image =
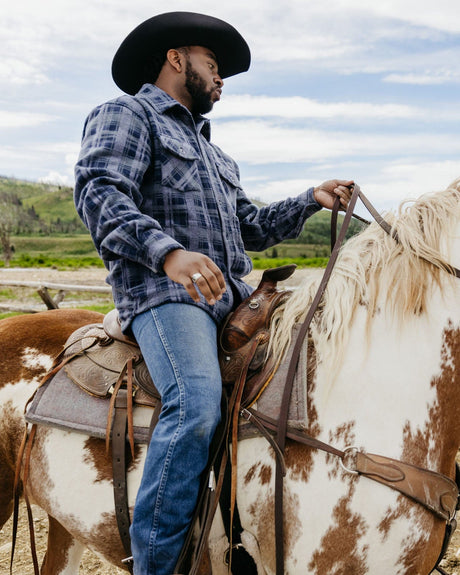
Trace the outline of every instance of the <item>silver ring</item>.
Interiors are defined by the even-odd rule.
[[[198,273],[194,273],[191,277],[192,282],[195,283],[202,277],[203,277],[201,273],[197,272]]]

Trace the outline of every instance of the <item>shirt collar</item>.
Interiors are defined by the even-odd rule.
[[[139,92],[135,96],[147,98],[157,111],[159,114],[164,114],[173,109],[176,108],[186,112],[194,121],[198,132],[199,132],[210,142],[210,120],[200,115],[194,117],[188,109],[167,93],[155,85],[147,83],[143,85]]]

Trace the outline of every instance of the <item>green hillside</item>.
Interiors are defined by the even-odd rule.
[[[55,191],[61,189],[61,186],[53,184],[48,184],[28,181],[5,177],[0,176],[0,193],[6,193],[17,194],[22,199]]]
[[[86,229],[81,222],[76,211],[73,200],[73,190],[69,187],[52,184],[24,181],[10,178],[0,177],[0,198],[7,199],[19,206],[21,213],[15,234],[19,235],[36,233],[43,234],[80,233],[87,234]]]
[[[23,205],[27,208],[34,208],[38,215],[45,220],[55,220],[59,218],[64,221],[71,221],[78,217],[73,200],[73,189],[64,187],[59,189],[44,192],[32,195],[23,200]]]

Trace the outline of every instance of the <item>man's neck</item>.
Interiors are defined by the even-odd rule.
[[[155,85],[173,98],[185,107],[192,113],[192,100],[189,94],[184,85],[180,87],[174,82],[170,81],[166,78],[160,76],[155,83]]]

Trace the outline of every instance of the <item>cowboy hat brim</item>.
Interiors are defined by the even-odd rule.
[[[215,54],[218,64],[220,77],[225,78],[248,70],[251,58],[249,48],[246,42],[237,30],[229,24],[217,18],[201,14],[188,12],[171,12],[152,17],[139,25],[126,37],[115,54],[112,64],[112,77],[119,88],[129,94],[137,93],[145,81],[144,72],[146,65],[155,54],[165,54],[169,49],[192,45],[205,47],[211,50]]]

